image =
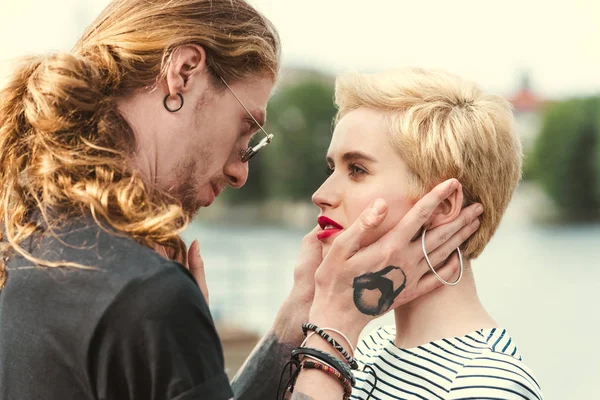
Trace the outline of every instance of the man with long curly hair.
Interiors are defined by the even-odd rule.
[[[306,237],[294,275],[294,287],[278,315],[271,332],[262,341],[231,386],[224,371],[222,350],[210,313],[198,242],[187,250],[179,235],[199,208],[210,205],[225,187],[241,188],[248,176],[248,160],[273,138],[262,129],[266,116],[266,106],[278,74],[280,59],[279,37],[271,23],[243,0],[114,0],[84,33],[71,52],[26,58],[0,93],[0,399],[230,399],[263,399],[275,396],[278,376],[290,353],[303,339],[301,324],[307,320],[315,291],[315,272],[322,260],[314,231]],[[474,219],[465,217],[459,222],[432,231],[429,247],[447,255],[471,233],[460,230]],[[413,272],[410,267],[423,264],[422,256],[395,250],[397,263],[404,266],[407,282],[417,282],[422,272]],[[421,223],[452,187],[436,191],[434,201],[414,215]],[[357,243],[379,224],[367,216],[359,221]],[[403,294],[403,302],[437,286],[432,280]],[[254,133],[263,135],[261,143],[248,147]],[[321,291],[323,300],[336,297]],[[453,262],[446,272],[457,270]]]

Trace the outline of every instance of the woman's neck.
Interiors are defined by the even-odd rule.
[[[448,337],[463,336],[478,329],[497,327],[496,323],[486,311],[478,297],[473,274],[469,262],[465,260],[465,267],[461,282],[455,286],[443,286],[395,310],[396,335],[395,346],[402,348],[412,348],[433,341]]]

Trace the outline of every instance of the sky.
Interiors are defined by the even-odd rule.
[[[445,69],[476,81],[487,89],[500,94],[509,95],[517,89],[522,72],[530,73],[533,89],[544,97],[557,99],[600,92],[600,1],[596,0],[428,0],[413,1],[394,0],[250,0],[252,4],[274,23],[280,33],[283,49],[283,65],[308,67],[336,74],[347,71],[377,72],[384,69],[411,66]],[[6,73],[8,60],[26,54],[69,49],[86,26],[110,0],[0,0],[0,76]]]

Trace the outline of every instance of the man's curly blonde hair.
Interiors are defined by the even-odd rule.
[[[87,30],[71,52],[24,59],[0,93],[0,289],[6,280],[6,258],[15,252],[38,265],[87,267],[67,262],[51,262],[34,258],[20,244],[36,231],[54,227],[72,217],[91,215],[100,224],[150,247],[161,245],[169,249],[176,259],[186,262],[185,246],[178,235],[188,223],[188,217],[182,210],[180,203],[158,188],[149,186],[133,169],[131,160],[136,148],[135,138],[131,127],[117,110],[116,100],[135,91],[151,88],[164,78],[171,54],[179,46],[192,43],[204,47],[207,57],[207,66],[217,86],[219,76],[231,82],[260,74],[276,79],[279,69],[280,49],[279,38],[272,24],[243,0],[114,0]]]

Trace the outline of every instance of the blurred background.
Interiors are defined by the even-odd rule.
[[[496,320],[513,334],[527,363],[534,371],[548,399],[587,399],[599,397],[600,352],[595,344],[600,326],[600,1],[554,0],[456,1],[350,0],[250,0],[278,27],[283,43],[283,74],[269,105],[267,131],[276,135],[272,145],[252,161],[250,177],[244,189],[226,192],[210,209],[203,209],[184,234],[186,242],[199,238],[211,296],[211,308],[224,343],[228,373],[233,375],[259,338],[268,331],[279,307],[291,289],[292,273],[302,237],[316,224],[317,209],[309,198],[325,177],[325,155],[332,132],[333,88],[336,74],[348,71],[374,72],[394,67],[411,66],[442,68],[477,81],[484,89],[507,97],[512,102],[526,156],[523,180],[496,234],[480,258],[473,263],[480,296]],[[0,79],[5,77],[13,58],[28,54],[68,49],[109,0],[0,0]],[[391,315],[381,318],[364,331],[393,322]]]

